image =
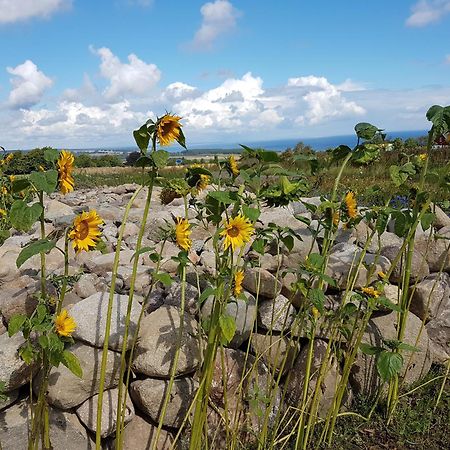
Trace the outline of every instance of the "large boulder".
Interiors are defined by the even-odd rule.
[[[98,292],[80,301],[70,308],[69,313],[75,321],[77,326],[73,334],[74,339],[88,343],[93,346],[102,348],[105,340],[105,331],[109,298],[109,292]],[[128,296],[125,295],[115,294],[113,298],[108,347],[113,350],[121,350],[123,341],[128,304]],[[140,297],[135,295],[132,302],[127,346],[131,344],[136,330],[141,308],[139,301],[144,300]]]
[[[0,290],[0,312],[8,323],[13,315],[21,314],[29,316],[33,313],[38,303],[37,295],[33,295],[37,292],[36,286],[37,282],[29,276],[25,275],[4,284],[3,284]]]
[[[75,343],[69,350],[77,357],[81,364],[83,372],[81,379],[74,375],[69,369],[62,365],[57,368],[53,367],[50,372],[48,380],[48,390],[47,398],[49,403],[54,406],[64,410],[73,408],[81,404],[86,400],[99,392],[99,383],[102,359],[102,350],[79,343]],[[120,371],[120,354],[112,351],[107,352],[105,385],[103,389],[110,389],[118,386]],[[42,380],[40,373],[33,387],[37,389]]]
[[[184,291],[185,299],[185,310],[192,315],[198,314],[199,309],[199,304],[198,300],[199,296],[198,289],[191,284],[185,282],[185,293]],[[167,291],[167,295],[164,300],[164,303],[179,308],[181,307],[181,300],[182,284],[178,281],[174,281],[171,285]]]
[[[450,305],[449,304],[440,312],[439,316],[435,318],[426,324],[426,328],[430,341],[433,357],[433,361],[440,364],[445,364],[450,357]]]
[[[289,330],[296,316],[296,311],[289,300],[284,295],[280,294],[274,299],[270,299],[261,301],[258,308],[258,324],[262,329],[280,332],[284,330]]]
[[[248,268],[245,272],[244,276],[243,285],[244,289],[251,293],[255,295],[259,294],[261,296],[269,298],[274,298],[280,293],[282,286],[281,282],[276,278],[271,273],[264,269],[254,268]]]
[[[132,367],[134,371],[143,375],[169,378],[176,351],[178,345],[180,349],[176,371],[176,375],[194,372],[200,361],[200,353],[197,322],[186,311],[183,321],[183,331],[180,338],[180,313],[177,308],[164,305],[142,319]]]

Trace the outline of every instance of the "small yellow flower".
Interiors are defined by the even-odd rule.
[[[313,316],[316,321],[320,316],[320,313],[318,309],[314,306],[312,306],[312,310],[311,308],[312,314]]]
[[[60,154],[57,164],[59,176],[59,184],[61,193],[65,195],[66,194],[74,190],[74,180],[72,176],[72,173],[74,161],[74,157],[72,153],[68,151],[62,150]]]
[[[72,245],[76,252],[79,253],[83,250],[88,251],[94,249],[100,239],[101,232],[99,227],[103,222],[95,210],[82,213],[74,219],[73,225],[68,234],[69,239],[73,241]]]
[[[67,310],[64,309],[55,319],[55,327],[56,331],[60,336],[64,336],[69,337],[75,331],[76,327],[76,323],[73,318],[69,316]]]
[[[156,130],[158,142],[163,146],[167,146],[179,139],[181,132],[181,125],[180,123],[181,117],[169,114],[166,114],[157,121]]]
[[[379,292],[375,289],[372,287],[363,287],[362,290],[364,293],[372,297],[377,298],[380,296],[380,292]]]
[[[10,175],[9,178],[10,182],[12,182],[16,179],[15,175]]]
[[[234,294],[235,296],[239,296],[241,294],[242,290],[242,285],[244,278],[244,271],[242,270],[237,270],[234,276]]]
[[[333,214],[332,219],[333,224],[336,228],[339,224],[340,220],[340,215],[339,211],[335,211]]]
[[[225,229],[219,234],[225,238],[224,243],[224,250],[227,250],[230,245],[231,245],[233,251],[242,246],[249,241],[251,236],[254,231],[254,228],[249,219],[241,215],[239,215],[227,221],[224,225]]]
[[[187,219],[178,217],[176,219],[176,226],[175,231],[177,244],[182,250],[189,251],[192,245],[192,241],[189,237],[191,233],[190,229],[190,225]]]
[[[7,213],[6,210],[5,210],[1,208],[0,209],[0,216],[1,216],[5,217]]]
[[[379,278],[384,279],[385,279],[387,275],[382,271],[379,271],[377,274]]]
[[[197,191],[199,192],[205,189],[210,183],[210,178],[209,176],[204,174],[200,174],[200,177],[198,182],[196,186]]]
[[[6,156],[5,161],[7,163],[8,163],[13,159],[14,155],[11,153],[10,153]]]
[[[39,171],[44,172],[45,170],[45,168],[41,165],[38,166]]]
[[[425,153],[420,154],[418,155],[418,159],[422,162],[426,160],[428,157],[429,156]]]
[[[348,191],[345,196],[345,203],[347,211],[347,214],[350,219],[353,219],[357,217],[357,207],[356,196],[354,192],[352,191]]]
[[[232,172],[233,176],[237,177],[239,175],[239,171],[240,172],[236,161],[234,155],[230,155],[228,159],[230,170]]]
[[[2,195],[7,195],[8,193],[8,189],[4,186],[2,186],[1,191]]]

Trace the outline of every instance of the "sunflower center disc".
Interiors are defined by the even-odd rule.
[[[87,222],[86,221],[82,221],[79,225],[79,239],[84,239],[88,236],[89,232],[89,227]]]
[[[235,226],[232,226],[228,231],[229,236],[234,238],[238,236],[240,231],[239,232],[239,228]]]

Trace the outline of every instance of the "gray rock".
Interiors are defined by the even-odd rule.
[[[17,247],[6,246],[0,246],[0,258],[2,263],[0,266],[0,283],[17,279],[20,275],[19,269],[17,269],[16,264],[16,260],[21,249]]]
[[[118,388],[114,388],[105,391],[103,395],[101,433],[102,438],[105,438],[115,432],[117,427]],[[98,394],[97,394],[87,400],[76,409],[76,413],[80,421],[90,430],[95,433],[97,428],[96,422],[98,409]],[[134,416],[134,407],[124,386],[122,394],[127,393],[127,398],[126,409],[124,419],[124,423],[126,424],[131,421]]]
[[[53,221],[57,219],[61,218],[65,216],[74,216],[73,210],[71,207],[57,200],[49,200],[45,205],[45,217],[47,221]]]
[[[439,316],[435,318],[425,325],[430,341],[433,357],[433,361],[439,364],[445,364],[450,357],[450,305],[446,305],[448,306],[440,312]]]
[[[186,282],[185,287],[185,311],[189,312],[192,316],[193,315],[197,314],[199,310],[199,305],[198,300],[199,296],[198,289],[194,286]],[[182,284],[175,280],[167,291],[167,295],[164,300],[164,304],[172,306],[179,308],[181,307],[181,292]]]
[[[75,283],[74,288],[75,293],[82,299],[89,297],[97,292],[97,288],[96,285],[100,282],[99,278],[96,274],[92,273],[86,273],[81,276],[79,280]]]
[[[80,423],[76,415],[58,410],[53,408],[49,408],[49,431],[51,447],[54,450],[95,450],[95,442],[88,434],[85,429]],[[31,424],[29,404],[22,402],[7,409],[0,413],[0,440],[3,450],[15,450],[28,448],[28,435]],[[107,449],[103,445],[101,448]]]
[[[159,423],[162,408],[169,384],[169,380],[164,380],[150,378],[136,381],[131,384],[130,393],[136,407],[149,416],[155,423]],[[164,418],[162,422],[164,426],[173,427],[180,427],[194,397],[196,386],[193,380],[189,378],[176,378],[174,382]]]
[[[280,332],[284,330],[289,330],[296,316],[296,311],[289,300],[284,296],[280,294],[274,300],[265,300],[261,301],[258,307],[258,325],[266,330],[271,330]]]
[[[102,358],[102,350],[79,343],[75,343],[69,350],[77,357],[81,364],[83,372],[82,378],[78,378],[71,371],[61,364],[58,368],[54,367],[50,371],[47,397],[50,404],[61,409],[65,410],[76,407],[86,400],[99,392],[99,383]],[[107,351],[107,358],[105,384],[105,389],[110,389],[116,387],[119,382],[120,360],[120,354],[112,351]],[[36,382],[34,388],[38,387],[41,381],[41,372]]]
[[[3,284],[0,290],[0,311],[7,322],[15,315],[22,314],[29,316],[33,313],[38,303],[37,296],[32,295],[36,292],[36,281],[26,275],[24,275],[16,280]]]
[[[424,256],[429,266],[430,272],[450,271],[450,241],[437,238],[441,236],[439,233],[430,237],[428,234],[426,236],[420,237],[415,240],[415,250]]]
[[[115,252],[111,253],[103,254],[97,256],[93,256],[92,258],[85,261],[85,265],[89,271],[95,273],[99,275],[103,275],[107,272],[111,272],[113,267],[115,256]],[[119,265],[132,265],[131,260],[135,252],[132,250],[125,250],[121,251],[120,250]]]
[[[305,261],[307,257],[310,253],[319,253],[319,249],[318,245],[313,236],[310,230],[306,228],[302,228],[295,230],[301,239],[294,238],[294,247],[289,251],[283,244],[282,250],[283,256],[283,266],[289,268],[296,267]]]
[[[274,277],[271,273],[264,269],[252,268],[248,268],[245,272],[243,283],[243,288],[252,294],[257,295],[259,290],[259,295],[269,298],[275,298],[281,291],[282,285],[280,281]]]
[[[441,229],[441,228],[450,226],[450,218],[438,205],[432,204],[430,206],[435,215],[435,219],[433,223],[436,229]]]
[[[76,322],[77,326],[72,336],[76,339],[97,347],[103,347],[105,336],[105,331],[109,298],[109,292],[98,292],[79,302],[72,307],[69,312]],[[123,338],[125,327],[125,322],[128,305],[128,296],[125,295],[115,294],[113,299],[112,308],[112,318],[110,328],[108,347],[113,350],[121,350],[123,342]],[[135,295],[133,299],[131,311],[127,346],[131,344],[137,325],[141,308],[138,301],[143,299]]]
[[[225,315],[232,317],[234,319],[236,326],[236,330],[232,340],[226,345],[233,348],[238,348],[249,338],[255,322],[257,313],[256,308],[256,303],[255,298],[249,294],[247,296],[247,300],[231,297],[228,302],[225,308]],[[208,297],[202,308],[202,318],[208,318],[212,315],[213,297]]]
[[[172,364],[174,360],[177,344],[181,344],[176,372],[179,375],[195,371],[200,361],[200,351],[198,337],[197,322],[189,314],[185,312],[183,323],[183,333],[179,342],[180,316],[178,309],[170,306],[163,306],[142,319],[132,367],[135,372],[158,377],[169,377]]]
[[[5,383],[5,393],[14,390],[27,383],[33,375],[37,369],[37,363],[27,364],[20,358],[18,351],[25,341],[21,333],[18,333],[10,338],[7,333],[0,335],[0,380]]]

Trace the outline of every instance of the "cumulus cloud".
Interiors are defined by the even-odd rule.
[[[223,35],[230,32],[236,27],[236,22],[241,13],[227,0],[215,0],[217,1],[205,3],[200,10],[202,17],[202,22],[200,27],[195,34],[191,46],[194,50],[210,50],[219,36]]]
[[[14,76],[10,81],[13,87],[9,95],[9,103],[12,108],[28,108],[38,103],[41,99],[45,91],[53,85],[53,81],[42,72],[38,68],[31,60],[26,60],[24,63],[17,66],[15,68],[7,67],[7,72]]]
[[[22,21],[30,19],[34,17],[46,18],[50,16],[54,13],[68,8],[72,5],[72,0],[38,0],[40,1],[32,0],[0,0],[0,24],[13,23],[18,21]]]
[[[406,21],[406,25],[412,27],[422,27],[438,21],[446,15],[450,13],[450,0],[420,0],[414,4],[411,10],[411,14]]]
[[[355,116],[362,115],[366,112],[364,108],[357,104],[356,102],[347,100],[342,94],[338,87],[330,83],[325,77],[305,76],[306,77],[290,78],[288,81],[288,87],[301,89],[301,95],[307,106],[305,112],[297,116],[296,122],[300,124],[316,124],[334,117],[351,116]]]
[[[109,86],[105,89],[104,94],[107,99],[112,100],[123,98],[125,96],[137,96],[148,95],[150,90],[157,84],[161,77],[161,72],[155,64],[148,64],[141,60],[134,54],[128,55],[128,63],[122,63],[118,57],[108,48],[103,47],[97,50],[92,48],[90,49],[101,58],[100,71],[101,75],[109,81]]]

